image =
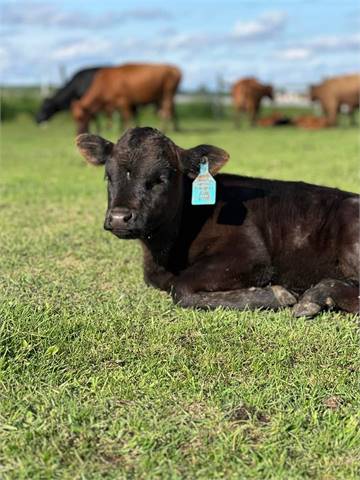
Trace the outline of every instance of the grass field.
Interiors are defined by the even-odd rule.
[[[86,165],[75,150],[73,125],[66,116],[59,116],[45,131],[36,127],[27,116],[20,116],[2,126],[0,225],[1,298],[0,313],[0,479],[9,479],[319,479],[358,479],[360,474],[360,361],[358,328],[353,316],[328,313],[310,321],[292,318],[289,309],[279,313],[218,310],[214,312],[183,310],[173,305],[168,295],[143,285],[141,250],[136,241],[120,241],[102,229],[106,200],[103,171]],[[235,131],[230,121],[190,120],[183,123],[183,131],[171,136],[180,146],[187,147],[209,142],[230,151],[231,159],[224,171],[283,179],[298,179],[357,191],[359,182],[358,130],[344,127],[315,132],[284,128]]]

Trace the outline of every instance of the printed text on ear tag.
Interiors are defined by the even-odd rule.
[[[200,171],[198,175],[193,182],[192,187],[192,198],[191,203],[194,205],[211,205],[215,204],[216,198],[216,182],[209,172],[209,166],[207,158],[204,156],[200,164]]]

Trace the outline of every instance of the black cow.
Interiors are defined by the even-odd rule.
[[[293,307],[294,316],[313,316],[323,309],[334,308],[354,313],[359,312],[359,195],[306,183],[258,179],[226,174],[216,175],[217,197],[215,205],[191,206],[192,179],[197,176],[200,162],[207,157],[211,172],[214,176],[230,156],[222,149],[207,145],[202,145],[186,150],[177,146],[160,132],[151,128],[136,128],[127,131],[116,144],[95,135],[83,134],[77,137],[78,148],[87,161],[96,165],[104,164],[108,183],[108,207],[104,227],[120,238],[139,238],[144,249],[144,275],[147,283],[171,293],[175,302],[184,307],[215,308],[220,306],[241,309]]]
[[[59,111],[69,110],[72,102],[81,98],[90,86],[97,71],[105,67],[94,67],[92,68],[84,69],[77,72],[64,86],[57,90],[53,96],[44,100],[40,109],[36,116],[37,123],[41,123],[47,121]]]

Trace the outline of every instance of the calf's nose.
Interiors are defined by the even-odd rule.
[[[107,230],[125,229],[128,228],[130,221],[134,220],[135,216],[133,212],[128,209],[124,208],[113,208],[110,212],[105,222],[104,228]]]

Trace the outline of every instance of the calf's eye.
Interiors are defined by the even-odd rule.
[[[131,172],[128,170],[127,169],[126,176],[127,180],[130,180],[131,176]]]
[[[160,176],[156,178],[151,181],[147,181],[146,184],[146,188],[149,190],[165,182],[165,178]]]

